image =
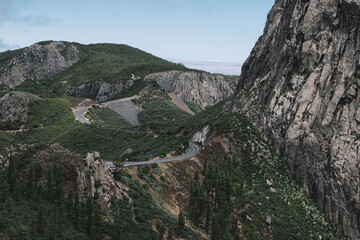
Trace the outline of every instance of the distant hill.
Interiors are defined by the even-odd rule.
[[[28,47],[12,51],[7,51],[0,54],[0,89],[3,93],[8,89],[14,89],[30,92],[36,94],[55,94],[57,95],[66,94],[78,96],[93,97],[97,96],[97,93],[105,88],[110,95],[116,95],[123,90],[135,85],[140,85],[142,78],[148,74],[158,72],[172,70],[187,70],[187,68],[181,64],[176,64],[154,56],[138,49],[122,44],[99,44],[83,45],[78,43],[47,41],[34,44]]]

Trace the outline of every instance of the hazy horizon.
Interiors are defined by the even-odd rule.
[[[267,14],[274,2],[273,0],[261,0],[248,2],[231,0],[199,0],[195,1],[185,0],[109,0],[101,2],[91,0],[87,1],[79,0],[55,2],[42,0],[0,0],[0,52],[8,50],[28,46],[36,42],[47,40],[61,40],[86,44],[107,42],[112,43],[126,44],[171,61],[181,63],[190,68],[196,68],[215,73],[231,74],[236,75],[240,73],[242,63],[246,60],[257,39],[262,33],[266,20]]]

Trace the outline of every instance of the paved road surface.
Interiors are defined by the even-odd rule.
[[[199,151],[199,147],[195,144],[191,142],[189,142],[189,148],[188,152],[183,155],[175,157],[163,159],[146,161],[138,162],[127,162],[122,165],[125,167],[132,167],[136,166],[149,165],[155,163],[164,163],[176,161],[184,160],[193,156]],[[75,115],[78,120],[82,123],[87,124],[91,124],[83,115],[92,107],[85,107],[74,112]],[[131,100],[135,98],[138,98],[138,96],[134,96],[134,97],[116,100],[103,103],[105,105],[106,105],[111,108],[111,106],[121,106],[125,101],[126,105],[129,101],[133,104]],[[137,111],[136,113],[136,120],[137,118]]]
[[[184,160],[193,156],[199,151],[199,147],[195,144],[191,142],[189,142],[189,151],[183,155],[171,158],[155,160],[146,161],[138,162],[128,162],[124,163],[123,167],[130,167],[146,165],[150,165],[154,163],[164,163],[176,161]]]
[[[101,103],[119,114],[133,125],[139,125],[138,115],[139,111],[136,107],[132,100],[133,99],[139,98],[141,96],[135,96],[127,98],[126,98],[105,102]]]
[[[84,115],[91,107],[87,107],[83,108],[74,112],[75,115],[78,120],[82,123],[87,124],[91,124],[90,121],[85,118]]]

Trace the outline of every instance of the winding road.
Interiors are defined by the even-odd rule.
[[[180,156],[169,158],[154,160],[145,161],[137,162],[125,162],[122,167],[132,167],[146,165],[150,165],[156,163],[164,163],[183,160],[187,159],[194,156],[198,151],[199,153],[199,146],[194,143],[190,142],[189,143],[189,148],[188,152]],[[82,123],[87,124],[92,124],[89,120],[84,117],[84,114],[92,107],[86,107],[74,111],[74,114],[77,119]],[[118,99],[120,100],[111,101],[106,103],[109,104],[116,102],[119,102],[123,99]],[[127,100],[130,98],[126,99]]]
[[[82,123],[87,124],[91,124],[89,120],[84,117],[85,113],[92,107],[84,107],[86,108],[82,108],[74,111],[74,114],[77,119]]]
[[[199,146],[191,142],[189,142],[189,148],[188,152],[180,156],[169,158],[162,159],[156,160],[145,161],[137,162],[125,162],[123,165],[123,167],[132,167],[137,166],[148,165],[156,163],[164,163],[176,161],[184,160],[194,156],[199,150]]]

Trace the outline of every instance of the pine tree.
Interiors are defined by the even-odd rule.
[[[185,219],[182,211],[180,211],[178,217],[178,234],[181,235],[182,235],[184,229],[185,223]]]
[[[89,197],[88,196],[85,207],[86,213],[86,226],[87,232],[90,234],[91,233],[92,223],[93,208],[92,199]]]
[[[79,217],[79,194],[77,188],[75,191],[74,209],[75,219],[74,218],[75,224],[75,228],[78,229]]]
[[[173,240],[173,232],[172,228],[169,228],[167,238],[167,240]]]
[[[45,205],[41,204],[39,207],[38,211],[37,222],[37,231],[41,234],[45,233],[44,232],[45,224]]]
[[[159,240],[163,240],[165,231],[165,228],[161,222],[158,222],[158,227],[157,227],[159,234]]]
[[[21,225],[20,228],[20,240],[25,240],[29,239],[29,227],[24,225]]]
[[[10,215],[12,213],[13,205],[13,200],[10,196],[5,202],[6,209],[8,214]]]

